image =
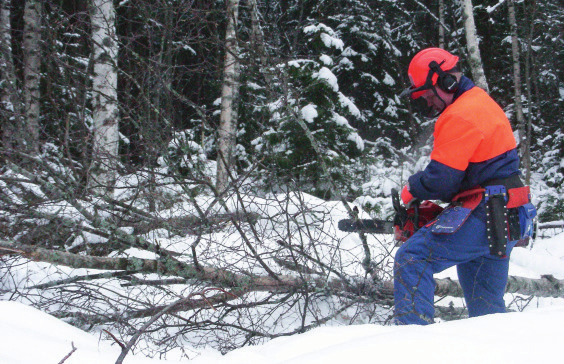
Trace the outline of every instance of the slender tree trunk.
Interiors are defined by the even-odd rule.
[[[471,0],[463,0],[462,2],[463,10],[463,17],[469,57],[469,61],[474,82],[478,86],[489,92],[489,90],[486,78],[484,72],[481,59],[473,13],[473,6]]]
[[[515,12],[515,7],[514,0],[508,0],[508,16],[510,25],[512,45],[513,67],[514,93],[514,100],[516,116],[516,121],[519,133],[519,138],[520,152],[522,159],[522,163],[525,175],[530,174],[530,149],[529,140],[527,139],[525,122],[523,113],[522,100],[520,60],[520,51]]]
[[[266,65],[266,51],[264,41],[264,37],[259,22],[259,12],[257,2],[256,0],[250,0],[248,1],[250,9],[252,31],[251,36],[251,45],[259,52],[261,63],[262,65]]]
[[[525,183],[530,185],[531,175],[531,160],[530,149],[532,141],[532,122],[535,108],[533,101],[531,79],[531,77],[532,44],[533,40],[535,20],[536,17],[537,5],[536,1],[533,1],[531,15],[531,19],[529,33],[527,41],[527,50],[525,60],[525,75],[527,95],[528,105],[528,112],[526,122],[526,139],[529,147],[527,156],[524,161],[524,163],[528,163],[528,168],[525,168]]]
[[[118,129],[119,121],[117,99],[117,61],[118,45],[116,41],[115,16],[115,11],[112,0],[92,0],[91,16],[92,30],[94,71],[93,78],[93,98],[92,102],[93,110],[93,159],[89,181],[90,187],[95,188],[97,192],[109,195],[113,193],[113,186],[115,181],[118,152]]]
[[[439,48],[445,49],[445,29],[442,24],[444,24],[445,20],[444,15],[444,0],[439,0],[439,2],[438,13],[440,22],[439,23]]]
[[[259,8],[258,10],[257,0],[249,0],[249,3],[251,15],[251,21],[252,31],[251,46],[259,53],[259,57],[261,66],[261,71],[263,74],[267,83],[267,84],[271,84],[273,79],[271,71],[269,69],[267,53],[265,41],[263,32],[260,25]]]
[[[237,100],[239,89],[239,76],[238,49],[236,30],[237,27],[239,0],[229,0],[227,4],[227,13],[228,19],[226,35],[226,50],[224,66],[224,77],[222,91],[220,123],[218,131],[217,179],[216,184],[217,192],[223,192],[227,188],[229,181],[229,171],[232,167],[234,163],[234,152],[236,141],[237,119]]]
[[[25,139],[25,148],[28,152],[37,153],[39,150],[39,136],[40,96],[40,76],[41,54],[41,32],[42,2],[37,0],[27,0],[25,5],[23,45],[24,59],[23,87],[24,99],[25,126],[23,135]]]
[[[19,139],[17,131],[21,120],[21,107],[14,64],[13,63],[11,27],[11,0],[0,0],[0,82],[2,87],[0,87],[0,111],[2,126],[3,147],[7,149],[16,148]]]

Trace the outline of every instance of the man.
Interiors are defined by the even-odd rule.
[[[395,317],[398,324],[426,324],[434,322],[434,284],[433,275],[455,265],[468,309],[470,317],[494,313],[505,312],[504,293],[508,275],[509,255],[517,240],[523,237],[523,228],[519,222],[522,206],[529,201],[529,190],[520,181],[519,160],[514,137],[509,122],[502,109],[485,91],[475,86],[471,80],[461,74],[457,68],[459,58],[440,48],[427,48],[415,55],[409,66],[408,73],[412,87],[403,93],[413,100],[424,101],[424,112],[429,116],[440,115],[435,125],[433,149],[430,162],[424,170],[411,176],[400,194],[404,204],[408,205],[415,200],[432,200],[455,201],[435,220],[420,229],[400,247],[395,256],[394,274]],[[513,198],[516,190],[520,200]]]

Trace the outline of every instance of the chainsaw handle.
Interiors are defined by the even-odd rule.
[[[393,188],[392,188],[391,192],[393,208],[396,213],[399,213],[404,209],[400,201],[399,191],[397,189]]]
[[[411,207],[413,207],[414,211],[413,220],[414,232],[416,232],[419,228],[419,211],[420,201],[418,200],[412,200],[412,202],[410,202]]]
[[[394,211],[397,213],[404,211],[414,206],[417,211],[420,203],[420,200],[414,198],[404,207],[401,202],[399,192],[397,189],[393,188],[392,187],[391,192],[392,202]]]
[[[393,208],[396,214],[395,221],[395,225],[399,225],[402,226],[406,223],[408,219],[412,220],[415,233],[419,228],[418,224],[419,218],[419,208],[421,201],[415,198],[411,200],[407,206],[403,206],[400,199],[399,192],[397,189],[393,188],[391,191]],[[413,209],[413,214],[408,214],[408,209]]]

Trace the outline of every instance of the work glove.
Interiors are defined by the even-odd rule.
[[[401,199],[405,206],[410,206],[410,201],[411,203],[414,199],[413,195],[410,193],[409,188],[409,183],[407,183],[402,190],[401,195]]]

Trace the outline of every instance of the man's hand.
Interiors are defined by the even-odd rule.
[[[410,183],[406,184],[402,190],[401,195],[402,203],[403,201],[404,205],[408,206],[409,204],[414,198],[410,192],[409,189],[409,184]]]

